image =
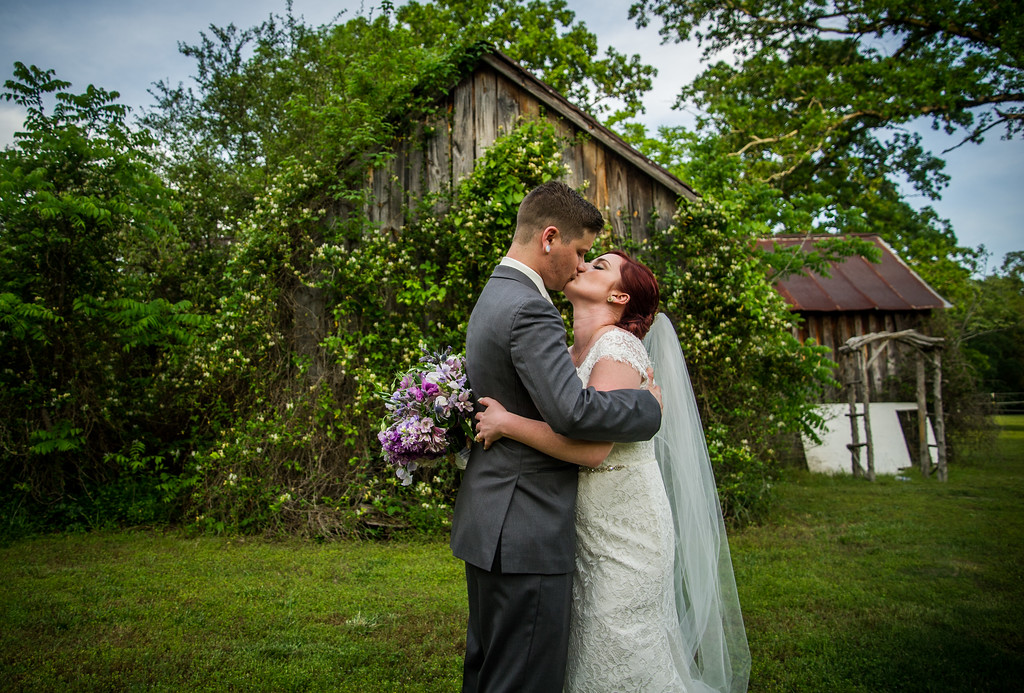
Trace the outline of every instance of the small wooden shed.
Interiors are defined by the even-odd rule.
[[[395,157],[386,166],[370,171],[371,202],[367,211],[371,222],[383,230],[403,227],[405,210],[426,193],[448,191],[473,169],[475,163],[499,136],[513,128],[520,117],[548,119],[569,143],[562,156],[572,172],[565,182],[576,189],[588,184],[584,194],[603,213],[617,235],[643,238],[653,215],[657,227],[668,226],[680,198],[697,199],[696,193],[680,180],[645,157],[611,131],[496,49],[482,55],[450,92],[441,96],[438,115],[395,144]]]
[[[887,243],[876,235],[862,235],[863,239],[872,242],[880,252],[881,262],[876,264],[859,255],[831,265],[828,278],[813,272],[805,276],[791,276],[776,282],[776,289],[804,320],[793,332],[802,343],[811,339],[832,349],[832,360],[840,363],[840,349],[849,339],[875,333],[898,332],[913,329],[926,333],[927,319],[933,312],[952,306],[904,263]],[[869,375],[870,386],[875,398],[892,395],[886,388],[903,366],[912,366],[913,362],[904,365],[904,360],[912,357],[894,348],[871,364]],[[770,249],[773,243],[786,247],[798,245],[807,250],[823,236],[803,235],[774,237],[760,242],[761,248]]]

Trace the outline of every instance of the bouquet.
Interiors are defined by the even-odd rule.
[[[453,355],[450,347],[442,352],[421,357],[418,366],[401,376],[393,393],[385,396],[387,413],[378,436],[385,460],[395,467],[396,474],[405,486],[411,484],[413,471],[426,463],[463,451],[472,432],[473,401],[467,382],[464,360],[461,356]]]

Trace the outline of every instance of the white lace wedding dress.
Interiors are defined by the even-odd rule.
[[[674,536],[672,513],[655,456],[654,442],[616,444],[602,465],[592,470],[581,468],[576,508],[577,545],[566,688],[566,692],[694,692],[679,633],[673,586]],[[587,383],[598,360],[608,357],[631,365],[645,378],[650,359],[642,343],[631,334],[615,328],[600,337],[577,370],[583,383]]]

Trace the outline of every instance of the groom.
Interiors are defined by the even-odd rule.
[[[523,691],[532,693],[561,692],[566,663],[575,545],[574,511],[578,468],[506,438],[487,449],[474,444],[455,504],[451,541],[452,554],[466,562],[469,614],[463,692]],[[625,390],[602,392],[583,388],[567,350],[564,323],[546,290],[560,290],[579,272],[587,271],[583,260],[604,224],[601,213],[576,192],[561,182],[548,182],[531,191],[520,204],[513,243],[481,293],[468,324],[466,348],[468,378],[475,397],[494,397],[512,413],[546,421],[555,431],[571,438],[628,442],[650,439],[661,425],[659,390]]]

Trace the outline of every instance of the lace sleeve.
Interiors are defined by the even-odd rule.
[[[612,329],[601,336],[592,348],[581,368],[586,377],[584,381],[588,382],[593,368],[601,359],[610,359],[630,365],[641,375],[641,387],[646,388],[648,383],[646,371],[650,366],[650,359],[643,343],[632,334],[620,329]]]

